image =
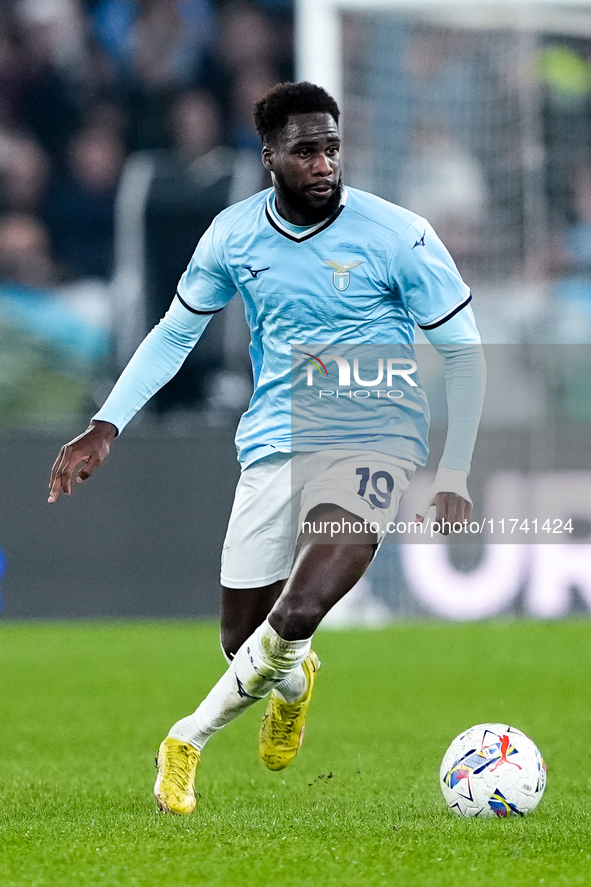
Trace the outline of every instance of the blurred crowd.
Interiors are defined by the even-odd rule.
[[[0,429],[62,430],[92,413],[143,336],[164,313],[196,243],[217,211],[268,184],[252,119],[252,104],[276,82],[293,77],[293,0],[0,0]],[[591,39],[540,35],[524,48],[520,34],[435,27],[391,17],[345,16],[344,54],[347,181],[426,215],[441,235],[467,278],[480,293],[481,326],[486,341],[528,341],[591,342]],[[238,413],[249,394],[246,333],[238,305],[231,304],[213,320],[182,370],[141,414],[182,423]]]
[[[117,294],[112,285],[118,262],[125,264],[130,230],[117,233],[117,203],[128,166],[134,158],[151,157],[150,181],[161,182],[165,165],[169,209],[156,231],[178,230],[180,217],[187,216],[187,174],[195,184],[197,200],[209,189],[211,216],[239,192],[237,158],[259,157],[260,145],[252,124],[253,101],[279,80],[292,78],[292,3],[279,0],[4,0],[0,5],[0,429],[58,425],[88,409],[103,392],[93,392],[93,385],[116,371]],[[184,248],[170,272],[173,276],[185,266],[200,232],[187,217]],[[221,182],[231,169],[234,181],[211,195],[212,182]],[[253,180],[242,184],[242,191],[255,190],[264,182]],[[166,306],[174,290],[162,294]],[[170,195],[175,193],[178,206],[172,208]]]

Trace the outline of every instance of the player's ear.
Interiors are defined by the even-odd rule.
[[[263,165],[268,171],[272,171],[273,167],[273,156],[274,152],[271,146],[267,144],[264,144],[262,150],[262,161]]]

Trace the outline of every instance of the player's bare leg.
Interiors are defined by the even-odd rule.
[[[282,593],[269,614],[269,622],[281,637],[288,640],[311,636],[332,607],[357,583],[373,559],[377,543],[376,533],[369,532],[350,534],[346,533],[334,534],[332,542],[324,541],[326,537],[322,534],[310,533],[299,536],[293,568]],[[305,520],[312,525],[338,523],[342,526],[346,523],[354,523],[360,521],[357,516],[336,505],[322,505],[312,509]]]
[[[221,641],[223,652],[229,662],[238,650],[246,640],[265,619],[278,599],[285,585],[286,580],[280,580],[267,586],[249,589],[238,589],[222,586],[221,593]]]

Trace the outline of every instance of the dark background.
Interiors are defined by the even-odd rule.
[[[3,618],[214,616],[218,613],[219,557],[238,473],[232,434],[228,429],[203,429],[196,437],[142,436],[130,433],[115,443],[107,463],[83,485],[75,485],[71,499],[62,498],[51,506],[46,502],[48,474],[62,440],[16,440],[0,444],[4,478],[0,486],[0,547],[6,560],[4,575],[0,582]]]

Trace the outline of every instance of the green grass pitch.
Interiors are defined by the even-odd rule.
[[[1,733],[0,880],[1,887],[252,887],[336,887],[484,885],[591,885],[591,621],[577,619],[557,623],[496,622],[467,625],[419,622],[374,631],[318,632],[314,646],[323,661],[302,752],[287,771],[269,773],[256,756],[260,704],[214,737],[206,748],[198,776],[199,808],[193,816],[180,818],[157,813],[151,796],[156,748],[172,723],[193,709],[224,668],[214,624],[183,622],[107,623],[5,623],[0,626]],[[459,820],[445,808],[438,784],[438,765],[449,742],[461,729],[485,721],[509,722],[533,736],[548,764],[548,786],[539,808],[528,817],[503,820]]]

